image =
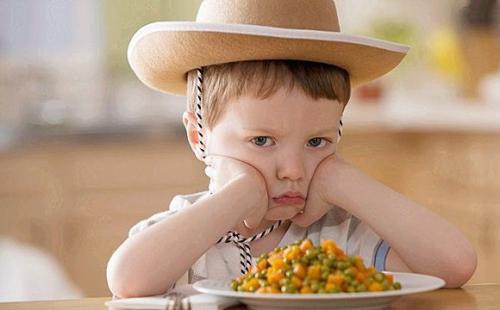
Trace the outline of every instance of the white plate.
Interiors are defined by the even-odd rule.
[[[345,309],[359,308],[368,309],[380,309],[386,307],[393,301],[401,296],[434,290],[442,287],[446,284],[442,279],[427,275],[411,273],[390,272],[386,272],[394,275],[394,280],[401,283],[403,289],[399,290],[376,292],[344,293],[320,294],[262,294],[243,292],[237,292],[232,290],[229,283],[215,280],[202,280],[194,284],[193,287],[200,292],[220,296],[237,298],[251,309],[276,309],[285,308],[308,309],[328,308]]]

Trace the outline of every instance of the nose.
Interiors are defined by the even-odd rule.
[[[304,178],[305,172],[304,161],[302,155],[295,152],[289,152],[279,157],[277,164],[277,176],[279,180],[283,180],[298,181]]]

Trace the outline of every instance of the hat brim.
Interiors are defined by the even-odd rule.
[[[409,50],[408,46],[387,41],[335,32],[281,28],[253,25],[186,22],[158,22],[144,26],[135,34],[130,42],[127,55],[130,66],[140,80],[149,87],[162,92],[178,95],[186,95],[186,73],[198,67],[239,61],[275,59],[289,59],[319,62],[335,65],[343,68],[349,72],[352,88],[381,76],[395,68],[402,60]]]

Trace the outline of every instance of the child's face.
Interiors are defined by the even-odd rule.
[[[269,209],[265,218],[269,220],[288,219],[296,215],[304,206],[304,202],[276,200],[276,198],[288,192],[299,192],[305,199],[308,194],[308,188],[316,168],[322,160],[336,151],[336,143],[338,132],[338,124],[344,107],[336,101],[323,98],[314,100],[297,88],[287,93],[283,87],[278,92],[264,100],[243,96],[228,103],[225,111],[213,128],[206,133],[206,142],[208,154],[216,154],[234,157],[250,164],[261,172],[266,182],[269,199]]]

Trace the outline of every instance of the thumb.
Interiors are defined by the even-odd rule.
[[[267,206],[265,207],[261,207],[257,208],[254,212],[252,212],[250,216],[245,219],[244,222],[245,226],[250,229],[257,228],[260,223],[263,219],[267,211]]]

